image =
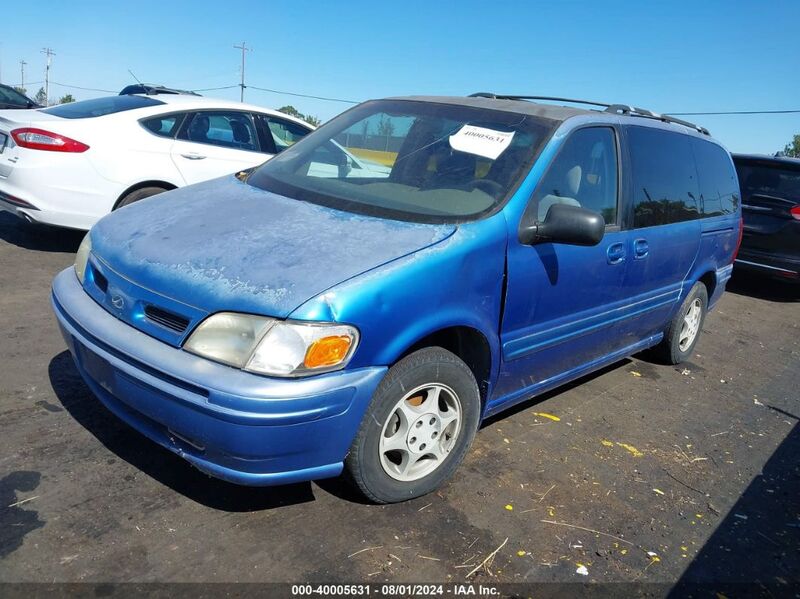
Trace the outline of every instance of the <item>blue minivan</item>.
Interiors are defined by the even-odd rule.
[[[79,372],[102,403],[125,422],[211,476],[246,485],[273,485],[346,474],[368,499],[394,503],[431,492],[455,473],[483,419],[646,348],[670,364],[680,363],[692,353],[707,312],[722,296],[741,237],[739,186],[730,154],[699,126],[637,108],[613,104],[587,109],[529,101],[542,98],[478,94],[472,97],[406,97],[364,102],[335,118],[260,167],[144,200],[102,218],[81,243],[74,266],[54,279],[51,302]]]

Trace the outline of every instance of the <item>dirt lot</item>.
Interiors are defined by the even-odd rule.
[[[479,569],[472,581],[629,581],[670,583],[693,581],[758,581],[777,587],[800,580],[800,304],[798,291],[737,275],[716,311],[709,316],[692,362],[678,368],[653,364],[637,356],[486,423],[454,481],[439,493],[397,506],[366,505],[337,480],[275,488],[243,488],[212,480],[121,424],[92,397],[75,371],[50,310],[49,285],[54,274],[72,263],[81,234],[25,229],[0,212],[0,581],[460,581],[507,539],[488,567]]]

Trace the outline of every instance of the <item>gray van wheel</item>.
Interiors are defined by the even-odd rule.
[[[481,402],[477,384],[471,370],[455,354],[438,347],[430,347],[413,353],[401,360],[390,369],[375,393],[345,462],[347,474],[359,490],[370,500],[377,503],[390,503],[408,500],[431,492],[450,478],[463,459],[473,439],[479,423]]]
[[[655,352],[658,357],[669,364],[678,364],[688,359],[691,355],[701,332],[707,310],[708,300],[707,289],[703,283],[697,282],[692,288],[674,317],[665,333],[664,340],[655,348]]]

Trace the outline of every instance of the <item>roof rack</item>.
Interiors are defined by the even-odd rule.
[[[559,97],[543,96],[513,95],[501,95],[485,92],[480,92],[469,95],[469,97],[478,97],[494,99],[519,100],[540,100],[572,103],[600,107],[606,112],[628,116],[636,116],[654,119],[664,122],[682,125],[695,130],[705,135],[710,135],[707,129],[693,123],[667,115],[656,113],[646,109],[620,104],[610,104],[586,100]]]
[[[170,95],[192,95],[197,96],[201,95],[193,91],[171,88],[161,85],[139,84],[127,85],[118,95],[131,95],[135,94],[154,95],[161,95],[165,94]]]

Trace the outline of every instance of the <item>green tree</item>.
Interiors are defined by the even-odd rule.
[[[394,134],[395,128],[393,123],[390,119],[385,117],[385,115],[381,115],[377,128],[378,135],[385,137],[385,145],[384,149],[388,151],[388,148],[391,136]]]
[[[27,90],[24,88],[19,86],[15,86],[14,89],[20,93],[24,95],[28,94],[27,93]]]
[[[783,155],[791,157],[800,158],[800,134],[796,134],[793,138],[792,142],[786,145],[783,151]]]
[[[304,115],[297,110],[294,106],[289,105],[278,108],[278,111],[283,113],[294,117],[303,119]]]
[[[321,125],[321,120],[315,116],[309,115],[305,115],[299,111],[292,105],[288,105],[282,107],[277,110],[283,113],[303,120],[315,127]]]
[[[68,93],[60,98],[59,103],[60,104],[62,104],[71,103],[76,101],[74,97],[70,94]]]
[[[47,99],[44,88],[42,86],[36,94],[33,99],[37,104],[43,105],[47,105]]]

